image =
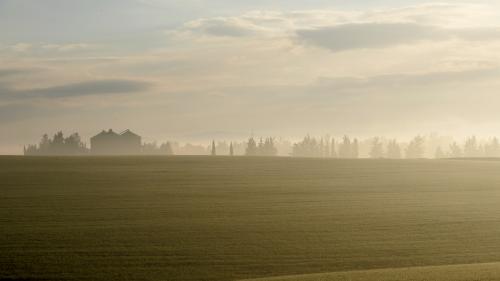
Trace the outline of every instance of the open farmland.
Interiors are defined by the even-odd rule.
[[[327,160],[315,159],[220,157],[106,157],[57,158],[0,157],[0,279],[15,280],[231,280],[327,272],[348,272],[381,269],[495,262],[500,260],[500,161],[465,160]]]
[[[500,263],[484,263],[480,264],[467,264],[455,265],[435,266],[400,268],[394,268],[374,270],[340,272],[317,274],[278,277],[272,278],[266,278],[247,280],[245,281],[382,281],[428,281],[432,280],[447,281],[493,281],[500,280]]]

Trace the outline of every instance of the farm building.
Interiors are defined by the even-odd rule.
[[[109,131],[103,130],[102,132],[91,138],[91,153],[95,155],[129,155],[140,154],[141,150],[141,136],[138,135],[129,130],[126,130],[119,134],[115,132],[111,129],[107,130]]]

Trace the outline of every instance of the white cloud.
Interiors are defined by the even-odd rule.
[[[41,44],[40,48],[53,51],[65,52],[81,50],[88,49],[96,47],[90,44],[80,43],[68,43],[66,44]]]
[[[205,31],[208,35],[219,36],[236,35],[241,36],[246,34],[251,35],[249,31],[285,34],[293,33],[297,30],[322,28],[350,24],[392,24],[413,24],[427,26],[435,26],[441,28],[467,28],[482,27],[498,23],[498,15],[490,6],[482,4],[459,4],[438,3],[436,4],[427,4],[391,9],[356,11],[334,10],[330,9],[314,10],[279,11],[261,11],[257,10],[244,13],[239,16],[207,18],[192,21],[185,24],[182,30],[195,30],[199,32]],[[225,30],[229,32],[213,32],[212,28]]]
[[[473,113],[482,110],[480,114],[500,123],[495,106],[500,100],[495,94],[500,90],[496,77],[500,68],[500,26],[491,16],[500,12],[485,5],[455,4],[427,4],[394,9],[337,10],[333,9],[284,11],[262,9],[235,14],[207,16],[170,27],[167,36],[156,38],[157,30],[127,34],[129,39],[141,43],[137,49],[123,48],[119,37],[106,41],[79,42],[74,40],[56,40],[51,43],[31,43],[19,46],[4,44],[0,52],[3,64],[0,76],[4,84],[2,89],[32,89],[15,92],[30,97],[9,102],[16,105],[15,110],[3,110],[0,125],[18,120],[24,111],[28,116],[48,114],[48,110],[59,111],[62,117],[50,119],[54,127],[70,126],[69,120],[83,120],[80,126],[89,131],[101,120],[112,119],[113,124],[135,124],[150,131],[159,130],[164,134],[203,131],[248,131],[252,129],[275,132],[279,134],[335,131],[342,133],[374,132],[378,134],[413,130],[420,132],[458,127],[457,122],[469,123],[485,121]],[[43,117],[39,120],[25,118],[16,126],[33,127],[48,123]],[[125,87],[137,89],[142,95],[99,95],[124,91]],[[30,99],[37,95],[43,97],[44,109],[34,110],[35,105]],[[128,84],[128,81],[151,81],[155,86]],[[109,81],[103,84],[81,83],[77,81]],[[19,69],[45,69],[39,72],[24,72]]]
[[[23,43],[17,43],[17,44],[10,46],[10,48],[9,49],[15,52],[26,52],[32,49],[33,46],[31,44]]]
[[[383,48],[403,44],[412,44],[421,41],[440,41],[457,39],[475,41],[500,41],[500,28],[482,28],[446,29],[436,26],[421,25],[413,23],[356,23],[354,24],[346,24],[316,29],[300,30],[297,33],[299,40],[308,43],[330,49],[333,51],[339,51],[355,49]]]

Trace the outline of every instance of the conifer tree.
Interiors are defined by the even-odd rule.
[[[331,149],[330,154],[332,158],[337,158],[336,146],[336,142],[334,138],[332,138],[331,143]]]
[[[449,152],[448,156],[451,158],[459,158],[463,157],[463,153],[462,150],[459,145],[455,142],[454,143],[450,145]]]
[[[352,144],[351,151],[351,158],[355,159],[359,158],[359,141],[355,138]]]
[[[351,158],[352,155],[351,150],[351,141],[349,137],[348,136],[344,136],[343,141],[340,145],[339,143],[339,149],[338,154],[339,158]]]
[[[395,138],[394,140],[390,141],[387,146],[387,157],[390,159],[401,159],[402,157],[401,153],[401,149]]]
[[[169,142],[165,143],[166,144],[161,145],[160,149],[162,150],[165,155],[170,155],[168,156],[174,155],[174,152],[172,146],[170,142]]]
[[[406,150],[406,158],[409,159],[416,159],[423,158],[424,156],[424,146],[425,140],[422,136],[417,136],[410,142]]]
[[[379,159],[384,157],[383,145],[379,137],[375,137],[372,141],[372,146],[369,154],[371,159],[372,158],[375,159]]]
[[[212,141],[211,155],[214,156],[216,156],[216,148],[215,141]]]
[[[440,145],[436,150],[435,155],[435,159],[441,159],[445,158],[445,155]]]
[[[246,156],[257,156],[258,152],[257,145],[253,137],[251,137],[248,142],[246,150]]]

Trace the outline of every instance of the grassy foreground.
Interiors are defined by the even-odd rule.
[[[487,263],[483,264],[471,264],[459,265],[437,266],[417,267],[390,269],[372,270],[315,274],[270,278],[254,279],[241,281],[383,281],[434,281],[438,280],[445,281],[496,281],[500,280],[500,263]]]
[[[312,273],[437,265],[478,263],[500,261],[500,161],[425,161],[337,160],[270,158],[179,157],[53,158],[0,157],[0,279],[79,280],[229,280]]]

